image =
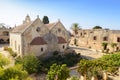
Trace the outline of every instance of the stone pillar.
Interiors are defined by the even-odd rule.
[[[103,72],[103,80],[108,80],[108,76],[106,72]]]
[[[80,78],[80,80],[86,80],[86,75],[84,76],[81,75]]]
[[[55,79],[53,80],[58,80],[58,75],[55,75]]]
[[[119,67],[118,71],[119,70],[118,72],[119,76],[120,79],[120,67]]]
[[[91,80],[98,80],[98,78],[94,76],[92,76]]]

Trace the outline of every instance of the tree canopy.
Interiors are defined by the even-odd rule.
[[[76,35],[78,32],[78,31],[80,28],[78,23],[73,23],[71,27],[71,28],[74,32]]]
[[[24,71],[25,70],[30,74],[37,72],[38,68],[39,66],[40,68],[40,62],[38,58],[32,54],[25,56],[22,58],[20,58],[16,59],[16,64],[22,64],[23,66]]]
[[[102,27],[100,26],[97,26],[93,27],[93,29],[102,29]]]
[[[15,66],[7,68],[8,69],[4,69],[0,70],[0,80],[25,80],[26,79],[28,75],[27,71],[23,70],[22,65],[15,65]]]
[[[108,72],[112,74],[116,74],[117,71],[120,65],[120,54],[118,53],[119,54],[115,53],[117,54],[105,55],[102,57],[98,59],[92,60],[81,60],[79,64],[77,65],[79,66],[78,71],[81,75],[86,76],[86,78],[91,76],[95,76],[100,75],[100,73],[104,72],[102,71]]]
[[[111,47],[113,48],[113,53],[114,51],[114,50],[117,45],[117,43],[111,43]]]
[[[59,65],[55,64],[53,64],[50,68],[49,72],[48,70],[47,79],[50,80],[66,80],[70,75],[69,74],[69,70],[66,65],[66,64]]]
[[[5,58],[0,52],[0,67],[2,67],[8,65],[10,62],[8,58]]]
[[[44,16],[42,22],[45,24],[49,24],[49,18],[46,16]]]
[[[108,43],[104,42],[102,43],[103,49],[104,50],[108,49],[107,48]]]

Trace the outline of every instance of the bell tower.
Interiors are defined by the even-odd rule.
[[[25,23],[27,23],[31,22],[30,16],[27,14],[26,18],[25,16],[25,21],[23,21],[23,25]]]

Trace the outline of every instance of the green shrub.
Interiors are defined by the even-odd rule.
[[[79,77],[75,76],[73,76],[69,79],[72,80],[80,80]]]
[[[59,54],[59,52],[58,51],[54,51],[53,54],[55,56]]]
[[[52,64],[56,63],[61,65],[62,64],[68,64],[66,65],[70,67],[75,65],[80,61],[81,57],[80,54],[68,53],[67,54],[54,56],[48,58],[40,61],[42,61],[43,68],[44,67],[48,69],[49,69]]]
[[[23,70],[23,69],[22,65],[16,65],[12,67],[10,67],[8,68],[3,70],[3,74],[0,76],[0,80],[25,80],[26,79],[28,75],[27,71]]]
[[[22,58],[18,57],[19,58],[16,58],[15,64],[22,64],[23,66],[24,71],[25,70],[30,74],[38,72],[39,69],[40,71],[41,67],[40,62],[36,56],[32,54],[28,54],[30,55],[27,55]]]
[[[5,50],[9,52],[11,56],[16,57],[17,55],[18,54],[11,49],[13,48],[4,47],[4,51]]]
[[[14,57],[18,56],[17,55],[16,51],[15,53],[14,51],[11,55]]]

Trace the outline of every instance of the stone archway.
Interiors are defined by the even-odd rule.
[[[9,36],[9,32],[7,31],[3,31],[3,36]]]
[[[119,47],[116,47],[116,51],[119,51]]]
[[[4,40],[2,39],[0,39],[0,43],[4,43]]]
[[[9,38],[5,41],[8,43],[9,43]]]

